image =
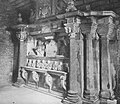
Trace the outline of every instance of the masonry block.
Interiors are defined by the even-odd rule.
[[[110,0],[110,2],[118,2],[120,0]]]
[[[95,0],[84,0],[84,4],[85,2],[86,4],[92,2],[97,1]]]
[[[13,49],[14,51],[13,44],[10,39],[10,35],[8,34],[6,34],[5,30],[0,30],[3,32],[0,32],[0,86],[6,85],[10,83],[11,81],[10,77],[11,77],[10,73],[12,72],[13,68],[13,53],[14,53]]]

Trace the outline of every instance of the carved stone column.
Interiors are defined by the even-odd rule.
[[[120,89],[119,91],[120,87],[120,80],[119,82],[120,76],[120,25],[118,25],[117,34],[117,42],[118,46],[117,49],[118,47],[117,52],[118,52],[117,55],[117,64],[115,65],[116,73],[116,98],[119,99],[120,97]],[[119,101],[118,104],[120,101],[120,99]],[[119,24],[119,23],[118,22],[118,24]]]
[[[94,60],[94,54],[95,56],[94,52],[95,53],[93,49],[94,49],[94,46],[92,45],[95,45],[94,40],[96,37],[97,23],[96,19],[93,17],[91,17],[92,23],[90,33],[91,34],[87,34],[86,43],[87,41],[86,48],[86,75],[87,79],[86,82],[87,80],[86,85],[87,83],[86,88],[87,86],[86,93],[86,98],[92,100],[90,101],[94,101],[98,99],[98,93],[96,88],[95,87],[95,86],[98,82],[99,81],[95,82],[95,80],[97,80],[95,76],[95,70],[99,70],[95,67],[95,61],[97,60]]]
[[[78,90],[77,73],[79,69],[78,68],[78,61],[77,56],[78,52],[76,51],[78,51],[76,38],[77,34],[78,32],[79,34],[79,28],[80,20],[78,18],[72,17],[71,18],[67,18],[67,24],[65,24],[66,28],[65,26],[66,34],[67,32],[70,36],[70,64],[69,79],[69,89],[68,94],[66,99],[64,99],[64,104],[75,104],[79,101]]]
[[[84,90],[84,38],[81,28],[80,31],[80,66],[81,78],[80,76],[81,80],[80,79],[81,83],[80,81],[81,86],[81,93],[80,97],[83,98]]]
[[[109,16],[111,17],[107,17],[100,20],[99,21],[100,24],[99,25],[98,33],[100,34],[101,38],[101,85],[102,83],[101,88],[101,97],[104,98],[111,98],[113,96],[112,81],[111,76],[110,63],[110,59],[109,44],[109,39],[113,32],[114,27],[113,18],[114,17]]]
[[[22,84],[23,80],[21,77],[20,67],[23,66],[25,66],[26,62],[26,60],[27,50],[25,41],[27,37],[28,34],[26,30],[25,31],[26,25],[19,25],[17,28],[21,30],[16,34],[18,39],[20,40],[19,49],[19,66],[18,73],[17,84],[20,84],[18,85]]]
[[[97,98],[99,96],[100,88],[100,47],[99,43],[100,45],[99,39],[99,35],[96,33],[95,37],[93,41],[93,57],[94,71],[94,77],[95,85],[95,89],[97,96],[96,94]]]

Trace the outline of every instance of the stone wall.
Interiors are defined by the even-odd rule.
[[[14,48],[13,43],[12,41],[10,32],[6,31],[5,28],[13,25],[16,24],[16,12],[10,4],[5,0],[6,1],[0,0],[0,87],[6,85],[10,84],[12,77],[13,66],[13,62]]]
[[[0,32],[0,86],[4,85],[9,84],[10,81],[11,83],[11,78],[13,67],[13,52],[14,54],[13,49],[13,44],[10,38],[10,34],[7,30],[7,32],[3,29],[1,29]]]

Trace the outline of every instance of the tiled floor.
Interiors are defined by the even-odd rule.
[[[0,104],[62,104],[61,101],[62,100],[55,97],[44,94],[30,89],[23,87],[5,86],[7,87],[4,87],[0,88]]]

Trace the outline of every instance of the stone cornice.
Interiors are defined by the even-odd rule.
[[[112,11],[96,11],[84,12],[77,10],[78,11],[68,12],[63,14],[57,15],[55,16],[60,19],[65,18],[76,16],[83,17],[88,17],[92,16],[99,17],[111,16],[116,18],[119,17],[117,14]]]

